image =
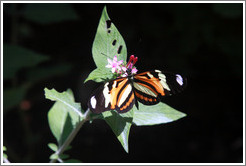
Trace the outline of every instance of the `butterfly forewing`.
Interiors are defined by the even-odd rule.
[[[109,110],[116,110],[120,113],[123,113],[129,111],[133,106],[135,102],[135,97],[132,89],[133,89],[127,77],[123,77],[108,82],[96,90],[96,91],[90,98],[89,103],[88,101],[88,106],[92,112],[96,113],[100,113]]]

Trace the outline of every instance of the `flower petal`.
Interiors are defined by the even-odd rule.
[[[108,68],[112,68],[112,66],[113,65],[109,64],[104,67]]]
[[[120,77],[127,77],[128,75],[129,74],[125,73]]]
[[[126,72],[127,68],[124,66],[121,67],[124,72]]]
[[[113,62],[111,59],[107,59],[109,64],[112,64]]]
[[[132,69],[132,74],[136,74],[138,70],[135,68]]]
[[[117,56],[114,56],[113,61],[114,62],[118,63],[117,62]]]
[[[123,60],[121,60],[116,63],[119,65],[121,65],[123,62]]]

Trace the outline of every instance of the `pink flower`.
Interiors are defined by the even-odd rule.
[[[128,76],[129,73],[127,73],[127,69],[130,69],[131,70],[131,74],[136,74],[138,70],[134,67],[134,64],[137,62],[138,58],[136,57],[133,56],[135,55],[131,55],[129,60],[126,66],[122,66],[121,68],[124,73],[122,76],[124,77]]]
[[[105,66],[108,68],[112,68],[112,73],[114,73],[118,71],[116,70],[120,71],[121,69],[120,65],[123,63],[123,60],[117,61],[117,56],[114,56],[113,61],[109,59],[108,60],[108,65]]]
[[[106,66],[107,68],[111,68],[112,72],[112,73],[116,73],[120,75],[121,77],[125,77],[129,75],[127,74],[136,74],[138,70],[134,67],[134,66],[138,59],[136,56],[135,58],[133,54],[132,56],[131,54],[129,62],[125,65],[121,65],[123,64],[123,60],[117,61],[117,56],[114,56],[113,60],[109,59],[108,60],[108,64]]]
[[[134,55],[132,55],[131,54],[130,59],[128,62],[126,67],[130,69],[132,69],[136,62],[137,62],[138,58],[139,57],[134,57]]]
[[[134,67],[133,69],[132,67],[132,74],[136,74],[138,70]]]

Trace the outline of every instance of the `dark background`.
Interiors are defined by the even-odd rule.
[[[95,120],[92,124],[86,123],[82,128],[72,143],[73,148],[68,153],[71,157],[86,163],[115,162],[134,162],[169,163],[198,162],[205,163],[222,162],[243,162],[243,23],[243,4],[164,4],[107,4],[107,9],[110,17],[124,38],[128,49],[128,55],[134,54],[140,58],[136,65],[139,71],[154,69],[165,70],[182,74],[188,77],[188,87],[182,94],[167,98],[163,101],[181,112],[187,113],[186,117],[171,123],[161,125],[141,127],[132,126],[129,138],[129,154],[126,153],[105,121]],[[65,7],[58,4],[52,7],[48,4],[44,5],[36,4],[3,4],[4,8],[3,18],[4,50],[6,45],[17,45],[49,57],[49,60],[43,61],[34,66],[22,67],[15,73],[14,77],[4,79],[4,120],[3,133],[4,145],[8,148],[7,153],[11,162],[49,162],[49,157],[52,153],[46,144],[56,141],[48,127],[47,114],[53,103],[45,98],[43,88],[54,88],[60,92],[71,88],[74,93],[76,101],[81,103],[83,109],[87,108],[86,103],[90,94],[99,84],[90,81],[83,85],[83,82],[90,72],[96,67],[92,59],[91,50],[96,31],[104,4],[70,4]],[[22,59],[18,62],[15,57],[8,61],[4,51],[4,67],[27,59]],[[12,92],[13,87],[23,89],[21,96],[17,91]],[[33,80],[33,76],[39,76],[40,71],[44,76]],[[59,15],[53,18],[51,16],[58,11]],[[57,65],[62,67],[56,70]]]

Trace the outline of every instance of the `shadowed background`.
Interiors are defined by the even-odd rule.
[[[125,40],[127,47],[128,55],[135,54],[139,59],[136,65],[139,71],[143,71],[155,69],[164,70],[187,75],[188,83],[187,89],[179,95],[166,98],[164,102],[182,112],[186,113],[187,117],[171,123],[161,125],[142,127],[131,126],[129,140],[129,155],[125,152],[105,121],[95,120],[92,124],[86,123],[82,128],[72,143],[73,148],[67,152],[71,157],[86,163],[91,162],[157,162],[161,163],[202,162],[242,162],[243,158],[243,85],[243,4],[167,4],[106,4],[109,16]],[[87,100],[91,93],[99,84],[90,81],[85,84],[83,82],[91,71],[96,68],[91,53],[92,45],[102,10],[105,4],[5,4],[3,6],[3,40],[4,44],[3,67],[4,98],[3,127],[3,142],[7,149],[8,158],[12,162],[49,162],[49,157],[52,152],[46,144],[56,141],[48,127],[47,113],[54,103],[44,98],[44,87],[53,88],[61,92],[71,88],[74,93],[76,102],[80,102],[83,109],[87,109]]]

